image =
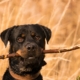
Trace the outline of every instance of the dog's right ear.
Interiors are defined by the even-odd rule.
[[[9,40],[10,35],[13,28],[9,28],[5,30],[1,33],[1,38],[3,42],[5,45],[6,46]]]

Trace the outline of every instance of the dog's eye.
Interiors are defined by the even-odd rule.
[[[24,41],[24,38],[20,37],[19,38],[18,36],[17,41],[20,43]]]
[[[37,35],[33,32],[31,32],[31,34],[32,38],[38,41],[42,38],[38,35]]]
[[[22,43],[23,42],[25,38],[25,34],[23,33],[19,35],[17,39],[17,42]]]
[[[40,40],[42,38],[39,36],[35,36],[36,41],[37,40]]]

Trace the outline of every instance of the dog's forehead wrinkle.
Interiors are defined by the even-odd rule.
[[[26,33],[31,31],[36,33],[40,35],[44,35],[43,32],[43,31],[39,26],[31,25],[21,25],[23,26],[18,26],[16,29],[15,27],[12,33],[12,34],[16,35],[20,33],[24,33],[25,31],[26,34],[28,34]]]
[[[43,31],[40,27],[33,25],[31,26],[29,26],[29,30],[33,32],[34,32],[39,35],[44,36]]]

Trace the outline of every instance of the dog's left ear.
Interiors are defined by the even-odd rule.
[[[45,35],[45,37],[47,41],[48,44],[49,39],[50,41],[51,35],[51,30],[48,28],[42,25],[39,25],[43,31]]]
[[[6,46],[9,40],[10,35],[12,28],[9,28],[5,30],[1,33],[1,38],[5,45]]]

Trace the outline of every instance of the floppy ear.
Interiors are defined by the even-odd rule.
[[[39,25],[43,31],[45,35],[45,37],[47,41],[47,44],[50,39],[51,37],[51,30],[48,28],[44,26],[40,25]]]
[[[9,40],[9,38],[12,28],[9,28],[5,30],[1,33],[1,38],[5,45],[6,46]]]

